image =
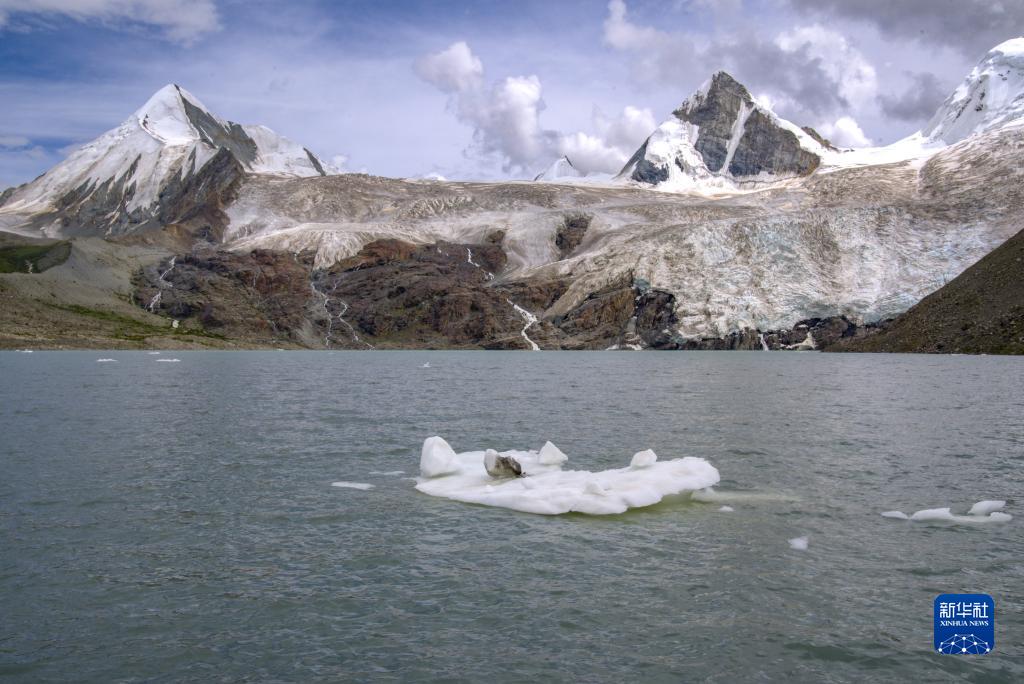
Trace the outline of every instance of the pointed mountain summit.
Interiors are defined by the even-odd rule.
[[[922,132],[926,138],[952,144],[975,134],[993,130],[1024,116],[1024,37],[1019,37],[1004,42],[990,50],[942,105]]]
[[[744,182],[762,182],[809,175],[817,168],[825,151],[816,134],[802,129],[776,115],[769,109],[755,102],[745,87],[724,71],[719,71],[673,113],[673,117],[662,123],[626,164],[618,176],[649,184],[664,185],[674,189],[725,188]]]
[[[218,118],[193,95],[175,84],[162,87],[124,123],[82,147],[36,180],[6,192],[0,211],[0,230],[54,236],[125,233],[138,228],[180,222],[216,211],[226,203],[243,175],[251,173],[301,177],[327,175],[328,169],[312,152],[262,126],[245,126]]]

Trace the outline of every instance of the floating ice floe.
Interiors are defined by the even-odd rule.
[[[363,483],[343,481],[332,482],[331,487],[348,488],[360,490],[369,490],[374,488],[374,485],[367,483]]]
[[[725,504],[718,509],[721,512],[734,512],[734,508]]]
[[[807,550],[809,542],[808,537],[803,536],[801,537],[793,538],[788,540],[788,543],[791,548],[795,550]]]
[[[146,353],[149,355],[158,355],[162,352],[158,351],[150,351]]]
[[[176,363],[180,362],[180,360],[176,358],[161,358],[155,360],[158,362],[172,363]]]
[[[100,358],[95,361],[98,363],[115,363],[119,362],[115,359],[111,358]]]
[[[1002,500],[984,500],[976,503],[972,506],[966,515],[959,515],[951,513],[950,507],[937,508],[920,510],[908,516],[900,511],[886,511],[880,514],[884,517],[922,522],[933,521],[942,521],[966,524],[981,524],[995,522],[1005,522],[1011,520],[1014,516],[1000,511],[1007,503]]]
[[[401,470],[396,470],[394,471],[371,471],[368,473],[369,475],[384,476],[400,476],[405,474],[405,472]]]
[[[539,451],[506,451],[496,454],[516,461],[522,469],[524,476],[494,478],[485,469],[485,451],[455,452],[445,440],[436,436],[425,440],[421,454],[420,473],[415,489],[426,494],[462,502],[505,508],[523,512],[552,515],[574,512],[599,515],[624,513],[627,509],[649,506],[660,502],[664,497],[707,488],[717,483],[720,478],[718,470],[702,458],[690,457],[659,461],[653,451],[640,452],[634,456],[634,466],[597,472],[562,470],[562,464],[567,457],[550,442]]]

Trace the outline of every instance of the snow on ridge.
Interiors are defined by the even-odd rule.
[[[160,142],[166,145],[185,145],[199,141],[201,137],[189,118],[183,105],[183,100],[187,99],[192,105],[202,110],[221,124],[226,126],[220,119],[211,113],[197,98],[187,91],[174,84],[168,84],[160,89],[141,107],[131,117],[136,120],[141,128]]]
[[[257,157],[249,166],[250,172],[303,177],[338,174],[339,170],[315,156],[308,149],[286,137],[279,135],[265,125],[243,125],[243,130],[255,142],[257,149]]]
[[[994,129],[1024,117],[1024,37],[1018,37],[1001,43],[989,51],[946,100],[922,131],[923,135],[932,140],[952,144],[972,135]]]

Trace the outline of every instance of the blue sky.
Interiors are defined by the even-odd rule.
[[[725,68],[743,81],[754,95],[796,123],[813,125],[844,144],[886,143],[915,131],[990,46],[1024,32],[1024,6],[969,0],[815,0],[617,0],[593,2],[251,2],[227,0],[0,0],[0,187],[28,181],[64,157],[68,150],[119,124],[166,82],[185,86],[219,116],[244,123],[262,123],[350,169],[400,177],[436,173],[452,178],[527,177],[564,153],[593,170],[609,170],[715,70]]]

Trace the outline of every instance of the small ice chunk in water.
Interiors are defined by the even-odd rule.
[[[977,515],[982,516],[987,515],[995,511],[999,511],[1005,507],[1006,501],[1004,500],[983,500],[974,504],[968,512],[968,515]]]
[[[904,513],[895,509],[890,511],[886,511],[881,513],[881,517],[906,520],[910,518]]]
[[[420,471],[423,476],[430,478],[457,472],[456,454],[450,445],[440,436],[434,436],[425,440],[421,452]]]
[[[119,362],[115,359],[111,358],[100,358],[95,361],[98,363],[107,363],[111,362],[115,363]]]
[[[721,512],[734,512],[734,508],[725,504],[718,509]]]
[[[366,483],[351,482],[345,481],[338,481],[331,484],[332,487],[344,488],[348,488],[360,490],[369,490],[374,488],[374,485]]]
[[[557,465],[566,462],[569,458],[559,448],[550,441],[546,441],[538,453],[538,460],[541,465]]]
[[[801,537],[793,538],[788,540],[789,546],[793,549],[802,551],[807,550],[809,541],[807,536],[803,536]]]
[[[910,520],[917,521],[944,520],[951,520],[955,517],[951,513],[949,506],[944,508],[926,509],[917,511],[910,516]]]
[[[155,360],[158,362],[172,363],[176,363],[180,362],[180,360],[176,358],[161,358]]]
[[[647,468],[653,465],[657,462],[657,456],[653,450],[648,449],[637,453],[635,453],[631,460],[630,466],[634,468]]]
[[[987,515],[972,514],[968,515],[952,515],[950,507],[920,510],[909,517],[911,521],[942,521],[971,524],[979,524],[993,522],[1005,522],[1011,520],[1013,516],[982,506],[980,510],[993,510]],[[995,502],[978,502],[982,504],[991,504]]]

